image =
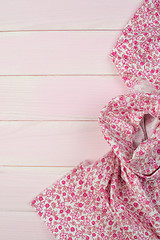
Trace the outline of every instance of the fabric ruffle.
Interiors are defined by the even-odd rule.
[[[58,239],[106,239],[152,239],[160,239],[160,156],[160,143],[159,139],[160,129],[160,97],[146,93],[121,95],[112,99],[100,112],[99,122],[104,138],[108,141],[112,148],[112,150],[100,159],[93,163],[86,161],[82,162],[70,171],[54,184],[44,190],[33,199],[31,204],[36,210],[38,214],[43,220],[52,234]],[[141,141],[137,142],[134,135],[143,127],[147,130],[147,126],[154,123],[153,132],[149,131],[150,137],[145,139],[144,131],[141,131]],[[145,114],[150,114],[156,121],[149,119],[148,124],[140,124]],[[137,144],[137,147],[134,146],[134,140]]]
[[[160,155],[157,153],[160,152],[160,140],[158,140],[160,137],[160,95],[153,95],[149,93],[133,93],[135,94],[121,95],[114,98],[101,110],[100,115],[98,119],[104,137],[111,146],[114,152],[120,160],[126,164],[133,172],[142,177],[153,174],[160,165]],[[154,158],[154,164],[148,160],[151,158]]]

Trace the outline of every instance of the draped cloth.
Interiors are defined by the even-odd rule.
[[[114,97],[102,108],[98,117],[98,122],[104,138],[111,145],[111,150],[95,162],[89,161],[83,161],[33,198],[30,203],[55,239],[79,240],[110,240],[114,239],[127,240],[137,239],[140,240],[153,240],[160,239],[160,93],[160,2],[157,0],[144,0],[135,13],[122,31],[110,53],[111,58],[129,91],[127,94]]]

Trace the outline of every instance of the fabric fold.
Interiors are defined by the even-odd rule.
[[[110,54],[111,57],[118,71],[127,87],[132,90],[133,89],[139,91],[147,91],[155,93],[155,92],[160,91],[160,68],[159,70],[160,62],[160,4],[159,0],[146,0],[142,2],[140,7],[128,22],[125,27],[120,34]]]

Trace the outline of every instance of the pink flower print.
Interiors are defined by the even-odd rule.
[[[82,231],[78,230],[75,234],[77,238],[81,237],[82,235]]]
[[[82,180],[84,179],[85,173],[84,172],[80,172],[78,175],[78,178]]]
[[[123,205],[119,205],[118,203],[117,210],[119,213],[121,213],[119,212],[123,213],[124,209]]]
[[[53,227],[53,225],[51,223],[47,222],[47,225],[48,229],[52,229]]]
[[[65,202],[61,202],[60,204],[59,202],[59,208],[60,208],[64,209],[65,207]]]
[[[102,236],[101,239],[102,240],[106,240],[106,236]]]
[[[73,192],[74,190],[74,186],[70,184],[69,184],[68,188],[68,192]]]
[[[125,100],[120,103],[124,106],[127,106],[128,104]]]
[[[152,158],[151,158],[147,161],[149,162],[147,163],[152,165],[156,163],[156,160]]]
[[[129,189],[127,189],[125,193],[127,196],[132,196],[133,194],[131,190]]]
[[[52,212],[51,210],[46,210],[45,215],[49,217],[51,216]]]
[[[37,205],[37,209],[38,211],[42,211],[44,206],[44,203],[40,203],[38,204]]]
[[[89,176],[87,179],[87,184],[92,185],[92,181],[93,181]]]
[[[97,230],[99,231],[97,232],[103,232],[105,228],[104,227],[100,225]]]
[[[117,211],[118,211],[119,205],[119,203],[115,202],[113,204],[113,208]]]
[[[60,239],[66,239],[67,235],[67,234],[62,232],[60,235]]]
[[[154,5],[155,4],[159,4],[159,0],[153,0]]]
[[[140,42],[140,47],[146,49],[144,50],[148,51],[148,44],[146,42],[142,42],[141,44]]]
[[[124,96],[121,95],[119,98],[121,102],[122,101],[124,100]]]
[[[92,192],[88,192],[88,197],[89,199],[93,199],[94,194]]]
[[[141,107],[142,107],[146,104],[145,103],[144,101],[141,101],[137,102],[137,105]]]
[[[112,214],[110,213],[108,213],[107,219],[109,220],[113,220],[114,218]]]
[[[149,26],[152,28],[154,28],[154,24],[151,22],[150,21]]]
[[[141,203],[142,201],[142,204],[145,204],[145,197],[140,195],[139,195],[138,199],[139,199]]]
[[[146,238],[142,233],[139,239],[142,240],[146,240]]]
[[[130,115],[131,120],[132,118],[135,119],[136,117],[136,113],[132,112]]]
[[[147,188],[145,190],[148,195],[150,194],[150,190],[151,189]],[[144,203],[145,205],[145,200]]]
[[[117,235],[117,239],[119,240],[123,240],[124,238],[122,237],[124,237],[122,233],[120,231]]]
[[[101,175],[103,172],[103,166],[101,166],[98,168],[98,171]]]
[[[86,210],[86,211],[89,215],[92,211],[92,207],[90,205]]]
[[[79,213],[78,212],[74,212],[72,215],[73,220],[74,219],[78,219],[79,217]]]
[[[138,232],[139,229],[137,224],[133,223],[132,225],[134,230],[136,231],[134,232]]]
[[[61,219],[60,224],[64,226],[65,228],[68,224],[68,221],[67,221],[63,219]]]
[[[159,185],[160,183],[160,177],[158,177],[157,182]]]
[[[54,185],[56,186],[60,186],[61,184],[60,180],[57,180]]]
[[[118,124],[119,123],[119,119],[115,118],[113,118],[112,121],[116,124],[117,123]]]
[[[51,197],[53,194],[52,190],[50,189],[49,188],[46,192],[47,197]]]
[[[72,201],[77,202],[79,198],[77,195],[73,195],[72,197]]]
[[[109,237],[107,236],[105,236],[103,240],[109,240]]]
[[[84,221],[83,221],[85,226],[90,225],[90,220],[87,218],[85,218]]]
[[[104,208],[108,207],[107,206],[106,202],[102,202],[102,207]]]
[[[143,73],[146,77],[150,77],[151,74],[148,69],[144,69]],[[152,81],[153,81],[153,80],[152,79]]]
[[[132,129],[128,124],[124,124],[125,129],[129,131]]]

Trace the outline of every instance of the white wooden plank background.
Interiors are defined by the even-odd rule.
[[[109,146],[106,142],[102,134],[99,126],[97,121],[48,121],[50,122],[42,121],[2,121],[0,124],[0,133],[1,149],[0,147],[1,164],[4,166],[74,166],[83,160],[90,159],[96,159],[107,152],[109,148]]]
[[[34,208],[31,208],[28,204],[33,198],[37,194],[47,187],[51,185],[59,178],[68,172],[73,168],[71,167],[0,167],[0,186],[1,190],[0,207],[0,211],[7,212],[35,212]]]
[[[96,160],[102,157],[110,148],[104,139],[97,121],[99,113],[103,106],[114,97],[127,92],[126,88],[115,67],[108,55],[117,39],[122,29],[137,9],[142,1],[138,0],[101,0],[89,1],[36,0],[32,1],[18,0],[11,1],[7,0],[1,3],[0,12],[0,131],[0,189],[1,193],[0,202],[0,239],[11,240],[48,240],[53,238],[34,211],[29,205],[29,201],[42,190],[50,185],[69,170],[83,160]]]
[[[55,240],[46,227],[42,221],[36,214],[35,212],[24,212],[26,211],[20,212],[2,212],[1,210],[0,215],[1,222],[0,235],[0,239],[12,240],[26,240],[30,239],[39,240]]]
[[[79,30],[83,29],[90,30],[100,29],[98,30],[115,29],[122,29],[127,20],[130,18],[133,12],[141,2],[140,0],[111,0],[93,0],[95,1],[90,0],[86,1],[82,0],[81,1],[69,0],[66,1],[62,0],[26,0],[28,1],[22,0],[6,0],[1,4],[0,13],[0,29],[4,31],[35,30]]]
[[[128,90],[120,76],[92,76],[87,76],[4,76],[0,76],[0,120],[96,120],[102,107],[112,98],[120,94],[124,93]]]
[[[57,75],[61,74],[66,75],[66,74],[73,75],[82,75],[87,74],[91,75],[96,74],[118,74],[114,65],[113,65],[109,54],[116,40],[120,34],[120,31],[80,31],[47,31],[39,32],[35,31],[15,32],[0,32],[0,50],[1,54],[0,63],[0,75]]]

